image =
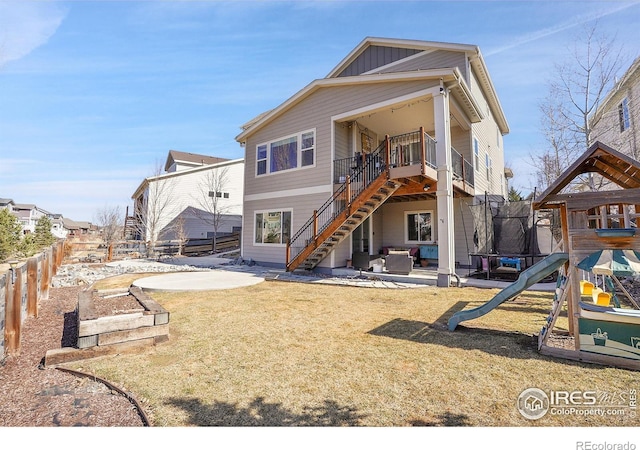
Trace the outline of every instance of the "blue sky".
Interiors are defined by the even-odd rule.
[[[93,220],[97,210],[106,206],[132,206],[131,196],[144,177],[152,175],[158,163],[163,164],[170,149],[230,158],[242,158],[243,150],[235,140],[241,125],[261,112],[273,108],[313,80],[323,77],[366,36],[477,44],[482,51],[512,132],[504,138],[507,163],[515,170],[514,186],[525,194],[534,189],[528,156],[545,145],[540,137],[538,104],[546,93],[546,82],[552,75],[553,63],[559,62],[583,27],[596,20],[600,29],[614,35],[626,54],[625,70],[640,52],[640,1],[445,1],[232,1],[0,1],[0,196],[21,203],[29,203],[76,220]]]

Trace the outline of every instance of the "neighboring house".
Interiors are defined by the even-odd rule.
[[[375,255],[386,248],[430,246],[430,255],[438,262],[438,285],[449,286],[456,264],[468,265],[471,230],[465,230],[463,220],[472,223],[468,208],[462,208],[461,202],[473,203],[475,197],[488,193],[506,197],[503,137],[510,130],[479,48],[472,45],[367,37],[324,78],[314,81],[280,105],[248,122],[236,139],[245,149],[245,182],[242,257],[267,265],[284,266],[290,271],[300,268],[324,270],[345,266],[357,251]]]
[[[69,219],[65,218],[61,218],[65,231],[69,237],[76,237],[83,236],[96,233],[98,231],[98,227],[89,222],[83,221],[76,221]]]
[[[594,115],[590,118],[592,125],[591,142],[599,141],[635,159],[640,161],[640,57],[638,57],[623,76],[614,86],[601,103]]]
[[[242,225],[242,209],[244,166],[244,159],[227,159],[170,150],[165,166],[165,173],[145,178],[132,195],[134,202],[134,213],[133,220],[137,238],[146,241],[180,239],[180,234],[189,239],[212,238],[214,231],[212,208],[206,206],[212,204],[211,199],[215,195],[219,219],[218,234],[223,235],[239,230]]]
[[[11,199],[0,198],[0,209],[8,209],[9,212],[13,212],[13,209],[15,204],[13,200]]]
[[[227,161],[230,161],[225,158],[214,157],[173,150],[170,150],[164,167],[165,172],[170,173],[192,168],[199,167],[206,165],[211,165]]]
[[[64,217],[60,214],[52,214],[50,217],[52,226],[51,229],[52,234],[57,238],[65,238],[68,233],[64,226]]]
[[[52,214],[40,208],[33,204],[14,204],[13,213],[18,219],[22,227],[24,235],[35,232],[36,225],[39,219],[43,217],[47,217],[51,218]]]

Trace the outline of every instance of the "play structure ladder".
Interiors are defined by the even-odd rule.
[[[563,267],[559,271],[556,286],[552,307],[551,311],[546,320],[545,324],[542,328],[538,337],[538,351],[545,345],[559,315],[562,309],[563,304],[566,299],[568,291],[567,287],[570,286],[569,280],[570,276],[566,274]]]

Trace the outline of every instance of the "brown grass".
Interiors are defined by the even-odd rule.
[[[637,426],[636,420],[628,415],[604,418],[548,415],[534,423],[523,418],[515,407],[519,393],[532,386],[547,390],[593,390],[619,393],[637,387],[637,372],[577,363],[539,355],[531,335],[538,333],[551,306],[552,294],[529,292],[478,319],[463,323],[454,333],[446,330],[447,319],[457,310],[480,305],[499,291],[468,288],[381,289],[280,282],[265,282],[256,286],[223,291],[152,294],[170,313],[171,340],[143,354],[111,357],[73,364],[73,368],[91,372],[119,384],[145,402],[155,426],[322,426],[402,426],[421,425],[468,426]]]

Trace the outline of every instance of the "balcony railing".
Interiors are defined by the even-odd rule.
[[[390,145],[389,164],[390,168],[423,164],[420,130],[388,138]],[[334,183],[341,184],[345,182],[348,176],[352,176],[354,172],[358,170],[371,155],[356,154],[356,156],[334,160]],[[474,172],[472,163],[467,160],[451,146],[452,167],[454,179],[463,181],[470,186],[474,187]],[[424,151],[424,164],[436,170],[436,141],[426,133],[423,133]],[[377,155],[377,165],[383,164],[382,155]]]
[[[343,165],[349,168],[345,180],[341,181],[342,184],[333,194],[289,240],[287,246],[287,266],[311,244],[316,240],[318,236],[344,211],[351,205],[354,199],[358,196],[388,168],[385,163],[386,157],[387,141],[385,141],[369,155],[345,159],[340,161],[352,160],[353,166]]]
[[[474,187],[474,174],[473,165],[469,161],[465,160],[463,156],[452,147],[451,148],[452,169],[454,180],[463,180],[465,184]]]

